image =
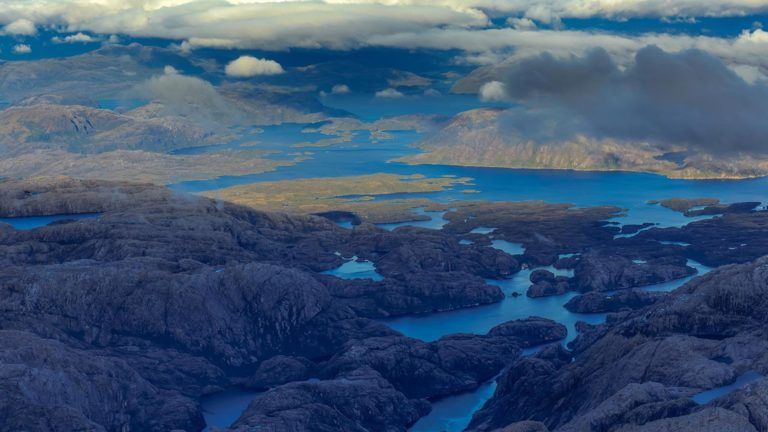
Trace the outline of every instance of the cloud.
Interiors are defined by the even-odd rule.
[[[3,27],[3,34],[10,35],[32,36],[37,34],[37,30],[35,24],[31,21],[27,19],[22,18],[14,21],[8,24]]]
[[[497,81],[491,81],[482,85],[478,93],[481,100],[486,101],[500,101],[506,99],[505,85],[501,82]]]
[[[226,75],[233,77],[244,78],[262,75],[275,75],[284,73],[282,66],[278,63],[272,60],[256,58],[251,56],[242,56],[226,65],[225,71]]]
[[[534,30],[538,28],[535,22],[529,18],[514,17],[510,17],[506,21],[508,25],[516,29],[521,30]]]
[[[51,39],[53,43],[90,43],[99,42],[100,39],[81,32],[63,37],[56,36]]]
[[[520,58],[545,52],[561,55],[581,54],[595,47],[605,48],[618,62],[629,63],[639,49],[650,44],[657,45],[667,51],[680,51],[693,48],[705,50],[722,58],[731,66],[749,65],[759,67],[763,76],[768,73],[768,43],[762,30],[755,27],[734,38],[662,34],[629,35],[611,32],[538,30],[533,27],[534,23],[555,24],[562,18],[600,17],[619,20],[630,17],[666,17],[675,18],[734,16],[768,13],[768,0],[729,0],[707,1],[681,0],[592,0],[588,2],[567,0],[288,0],[4,0],[0,4],[0,22],[10,26],[23,20],[34,25],[102,35],[123,34],[136,37],[153,37],[184,41],[178,46],[187,51],[202,47],[280,50],[294,47],[342,49],[376,46],[416,49],[465,50],[459,61],[468,64],[492,64],[510,56]],[[499,28],[493,25],[489,17],[510,16],[511,27]]]
[[[768,33],[761,29],[745,30],[737,37],[731,38],[662,34],[644,34],[637,36],[576,31],[555,31],[551,30],[523,31],[506,28],[471,32],[460,30],[444,30],[421,37],[420,44],[435,49],[463,49],[469,52],[458,59],[460,63],[485,65],[459,81],[453,90],[468,93],[477,93],[481,85],[522,59],[546,53],[558,58],[567,58],[573,55],[582,55],[596,48],[604,49],[622,68],[632,64],[638,51],[649,45],[657,46],[667,52],[680,52],[691,49],[705,51],[718,57],[734,70],[741,72],[749,71],[757,79],[764,79],[768,73]],[[394,44],[404,42],[389,40]]]
[[[375,93],[375,98],[392,99],[403,98],[405,95],[401,92],[395,89],[391,88],[386,89],[382,90]]]
[[[768,153],[768,122],[764,121],[768,108],[768,87],[760,83],[749,84],[714,56],[699,50],[688,50],[671,54],[653,45],[639,49],[632,64],[621,68],[605,50],[595,49],[583,55],[560,58],[545,54],[522,60],[507,68],[497,79],[504,83],[505,98],[521,105],[520,109],[511,109],[502,119],[502,126],[507,133],[542,142],[565,140],[583,136],[598,139],[612,139],[636,142],[653,142],[671,146],[682,145],[692,149],[703,149],[714,153],[743,152]]]
[[[137,86],[129,96],[158,102],[165,115],[175,115],[194,119],[207,127],[216,127],[219,120],[225,119],[229,122],[236,121],[243,115],[232,104],[229,100],[222,96],[212,84],[199,78],[181,75],[175,68],[167,66],[164,69],[164,74],[153,77]]]
[[[331,94],[346,94],[351,92],[350,87],[344,84],[337,84],[339,85],[334,85],[331,90]]]
[[[15,45],[12,49],[14,53],[19,54],[28,54],[32,52],[30,45],[26,44],[17,44],[19,45]]]
[[[382,35],[394,32],[410,32],[445,26],[469,28],[489,24],[488,16],[477,9],[446,3],[417,0],[400,4],[396,1],[343,0],[309,1],[195,0],[63,0],[53,3],[42,0],[9,0],[28,4],[12,8],[0,3],[0,18],[21,15],[47,25],[57,25],[80,31],[87,30],[101,34],[124,34],[139,37],[154,37],[187,41],[183,48],[194,49],[198,47],[284,49],[292,47],[348,49],[364,46],[371,35]]]

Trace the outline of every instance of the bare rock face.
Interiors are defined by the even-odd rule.
[[[411,313],[423,313],[443,311],[497,302],[503,299],[504,295],[498,286],[487,284],[482,278],[463,272],[441,272],[423,274],[417,273],[402,277],[402,281],[388,279],[378,282],[367,280],[344,280],[332,277],[324,277],[322,280],[334,297],[338,298],[353,309],[361,316],[374,318]]]
[[[547,390],[551,386],[550,381],[554,379],[561,368],[571,362],[572,355],[560,345],[548,347],[531,357],[523,358],[519,360],[506,372],[499,378],[497,390],[492,398],[486,403],[482,409],[476,412],[470,424],[470,430],[474,429],[484,431],[488,431],[528,419],[544,419],[550,414],[547,408],[552,397]]]
[[[701,411],[696,412],[684,416],[661,419],[641,425],[628,425],[615,430],[618,432],[758,432],[746,417],[737,414],[732,411],[716,408],[708,408]]]
[[[137,259],[102,265],[97,268],[86,262],[50,266],[22,274],[11,283],[2,285],[3,308],[10,313],[32,310],[39,316],[45,316],[46,322],[69,333],[81,334],[85,342],[100,346],[122,344],[126,334],[147,340],[165,340],[191,353],[208,357],[224,367],[237,367],[257,362],[272,354],[286,350],[292,337],[315,316],[328,306],[331,299],[326,289],[311,277],[298,271],[261,264],[223,267],[222,271],[211,270],[190,274],[172,274],[157,268],[158,263]]]
[[[532,272],[529,278],[533,285],[529,287],[526,293],[528,297],[534,298],[557,295],[561,295],[568,291],[570,285],[568,279],[562,276],[556,276],[550,271],[543,269],[537,269]]]
[[[568,311],[579,313],[593,313],[616,312],[641,308],[655,303],[665,297],[668,294],[660,292],[650,292],[632,289],[630,290],[621,290],[612,294],[608,294],[597,292],[590,292],[579,295],[568,301],[564,306]]]
[[[263,362],[252,376],[247,379],[244,384],[251,388],[264,389],[296,381],[302,381],[310,378],[310,375],[315,366],[313,362],[303,357],[294,357],[278,355]]]
[[[633,383],[620,390],[596,407],[558,430],[564,432],[588,432],[594,430],[610,430],[627,423],[641,425],[660,418],[681,416],[689,413],[697,406],[693,401],[687,398],[684,389],[676,388],[668,388],[661,384],[653,382],[648,382],[641,384]]]
[[[642,264],[638,264],[627,258],[614,255],[583,254],[575,268],[575,284],[581,292],[593,291],[608,291],[617,289],[637,287],[665,282],[689,276],[695,273],[695,269],[687,266],[685,257],[667,257]]]
[[[193,121],[179,117],[153,118],[143,118],[119,113],[109,110],[79,105],[62,105],[47,103],[13,106],[0,112],[0,145],[8,153],[19,153],[39,149],[60,149],[78,153],[98,153],[106,151],[121,149],[133,150],[137,149],[164,153],[180,148],[204,144],[209,133]]]
[[[549,430],[544,424],[540,422],[530,421],[520,421],[522,422],[517,422],[500,429],[496,430],[492,432],[549,432]]]
[[[537,269],[530,273],[529,279],[531,283],[535,284],[542,281],[553,282],[555,281],[555,275],[548,270],[542,269]]]
[[[543,297],[561,295],[567,292],[570,286],[569,282],[564,278],[553,281],[542,280],[535,283],[528,288],[526,292],[526,296],[533,298]]]
[[[737,413],[749,419],[753,426],[759,431],[768,430],[768,402],[765,397],[768,392],[768,379],[764,378],[732,393],[724,396],[713,401],[712,405],[728,409]]]
[[[0,330],[0,416],[3,430],[37,430],[46,431],[85,430],[132,430],[163,431],[176,429],[199,430],[205,425],[196,402],[176,392],[158,389],[143,378],[119,358],[68,347],[61,342],[41,338],[29,332]]]
[[[429,405],[426,401],[410,400],[397,390],[376,372],[369,368],[360,368],[331,380],[298,382],[279,387],[257,396],[240,418],[229,430],[234,431],[251,431],[255,428],[277,432],[284,431],[350,431],[359,432],[371,430],[390,431],[404,431],[418,419],[429,411]]]

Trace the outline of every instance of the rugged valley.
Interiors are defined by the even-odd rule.
[[[204,426],[199,397],[236,386],[262,390],[231,428],[242,432],[267,425],[273,430],[362,430],[403,431],[429,411],[429,401],[477,388],[503,370],[495,396],[474,416],[472,430],[524,427],[569,431],[606,421],[607,430],[672,430],[683,421],[691,432],[703,423],[743,425],[748,430],[764,430],[764,423],[747,415],[763,380],[739,392],[700,406],[689,399],[699,392],[731,382],[748,370],[767,373],[760,303],[766,287],[763,232],[748,229],[768,222],[767,213],[739,208],[683,228],[647,229],[630,238],[614,238],[621,230],[604,220],[622,211],[613,207],[576,208],[542,203],[470,203],[445,214],[449,222],[441,231],[408,227],[386,231],[364,222],[348,230],[321,216],[269,213],[147,184],[54,178],[0,182],[0,217],[100,213],[97,218],[63,221],[29,231],[0,224],[0,287],[3,390],[0,405],[5,430],[44,428],[40,419],[55,419],[58,430],[200,430]],[[499,302],[505,294],[483,279],[506,278],[526,266],[550,265],[574,269],[574,277],[562,280],[564,290],[581,292],[571,307],[590,312],[612,311],[604,326],[583,326],[570,351],[558,343],[567,335],[565,326],[536,317],[501,324],[483,335],[454,334],[429,343],[401,335],[376,319],[407,314],[430,313]],[[689,255],[723,267],[668,294],[634,294],[614,300],[611,291],[681,278],[694,272],[685,264]],[[739,242],[742,235],[752,237],[752,246],[726,254],[701,254],[708,241],[695,235],[702,229]],[[353,258],[371,261],[382,280],[346,279],[324,274]],[[487,246],[491,239],[475,228],[494,225],[493,238],[524,243],[525,253],[515,256]],[[690,247],[659,243],[660,237],[689,240]],[[548,345],[533,357],[521,357],[523,348]],[[550,280],[544,272],[531,281],[537,284]]]

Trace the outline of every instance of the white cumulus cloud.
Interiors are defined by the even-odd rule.
[[[3,27],[3,33],[9,35],[13,35],[32,36],[36,34],[37,30],[35,24],[31,21],[27,19],[22,18],[12,22],[8,24]]]
[[[491,81],[486,83],[481,86],[478,94],[481,100],[486,101],[501,101],[505,99],[506,95],[505,87],[503,83],[498,81]]]
[[[12,49],[14,53],[19,54],[27,54],[32,52],[30,45],[26,44],[17,44],[19,45],[15,45]]]
[[[346,94],[351,92],[350,87],[344,84],[337,84],[339,85],[334,85],[331,90],[331,94]]]
[[[226,65],[225,71],[226,75],[233,77],[244,78],[262,75],[273,75],[282,74],[284,71],[281,65],[275,61],[261,58],[257,58],[250,56],[242,56]]]
[[[77,34],[69,35],[64,37],[60,37],[56,36],[51,39],[53,43],[91,43],[100,41],[100,39],[81,32],[75,33]]]
[[[395,89],[391,88],[387,88],[387,89],[382,90],[375,93],[375,98],[394,99],[401,98],[405,96],[403,93]]]

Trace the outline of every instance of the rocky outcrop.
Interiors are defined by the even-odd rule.
[[[504,297],[502,292],[497,286],[486,284],[483,279],[464,272],[411,273],[402,277],[401,281],[386,279],[380,282],[373,282],[369,280],[343,280],[326,276],[321,279],[334,296],[355,310],[359,315],[373,318],[412,313],[424,313],[444,311],[498,302]]]
[[[639,289],[631,289],[629,290],[621,290],[611,294],[607,294],[599,292],[590,292],[579,295],[568,301],[564,306],[569,311],[577,313],[594,313],[617,312],[628,310],[638,309],[655,303],[667,295],[661,292],[650,292]]]
[[[306,431],[339,431],[360,432],[370,430],[393,431],[404,431],[420,417],[429,412],[429,405],[426,401],[410,400],[391,386],[380,374],[369,368],[359,368],[332,380],[298,382],[279,387],[257,396],[238,420],[229,430],[243,432],[259,429],[277,432]]]
[[[573,356],[566,349],[559,345],[555,345],[544,349],[533,356],[520,359],[506,372],[499,379],[495,394],[473,417],[470,428],[484,431],[504,427],[509,424],[530,419],[543,419],[551,414],[547,410],[551,396],[544,388],[551,388],[550,382],[557,374],[558,370],[571,362]]]
[[[309,276],[295,270],[260,264],[224,267],[222,271],[210,270],[190,274],[174,275],[157,268],[163,263],[147,263],[145,259],[133,259],[114,263],[103,264],[96,270],[92,263],[75,263],[50,266],[21,274],[11,282],[1,284],[3,321],[11,320],[7,315],[18,315],[15,321],[40,319],[47,324],[68,333],[80,334],[85,342],[101,346],[121,345],[127,335],[148,340],[163,340],[190,353],[205,356],[224,367],[237,367],[254,363],[271,355],[286,351],[295,335],[318,314],[328,307],[331,297],[322,285]]]
[[[77,105],[62,105],[45,103],[13,107],[0,111],[0,146],[7,153],[18,154],[35,150],[64,150],[75,153],[98,153],[115,150],[142,150],[164,153],[180,148],[198,145],[205,145],[211,134],[194,122],[180,117],[154,118],[139,118],[109,110]]]
[[[669,256],[641,263],[637,263],[630,259],[615,255],[590,254],[583,254],[575,268],[574,281],[579,291],[585,292],[590,291],[606,291],[625,288],[630,288],[660,283],[682,278],[694,274],[696,269],[687,266],[687,260],[680,256]]]
[[[548,428],[544,424],[540,422],[530,421],[520,421],[522,422],[517,422],[500,429],[495,430],[494,432],[549,432]]]
[[[733,411],[748,419],[754,428],[760,431],[768,430],[768,402],[765,397],[768,392],[768,379],[764,378],[749,385],[730,394],[725,395],[713,401],[712,405]]]
[[[573,345],[575,360],[570,362],[570,353],[563,351],[557,356],[554,347],[517,362],[500,378],[496,393],[472,420],[470,430],[489,431],[523,420],[536,420],[557,431],[637,431],[764,430],[762,414],[753,415],[749,405],[754,404],[754,412],[761,412],[762,402],[753,397],[762,382],[757,382],[746,388],[699,407],[690,398],[701,391],[729,384],[746,371],[766,372],[768,346],[764,329],[768,304],[764,301],[768,286],[768,258],[762,258],[746,264],[727,266],[695,279],[647,307],[610,316],[606,324],[592,327],[581,326],[583,332]]]
[[[690,245],[684,248],[687,256],[710,267],[734,263],[742,263],[754,260],[767,254],[768,234],[764,228],[768,221],[768,211],[760,211],[732,212],[708,219],[692,222],[680,228],[651,229],[636,235],[641,239],[650,239],[661,241],[683,242]],[[754,205],[750,202],[748,206]]]
[[[528,297],[534,298],[557,295],[561,295],[569,290],[570,286],[568,278],[561,276],[556,276],[550,271],[542,269],[537,269],[532,272],[530,276],[530,280],[533,284],[528,289],[526,293]]]
[[[0,416],[3,430],[30,430],[49,431],[80,430],[132,430],[163,431],[176,429],[199,430],[205,425],[196,402],[176,392],[159,389],[143,378],[124,361],[117,357],[97,352],[72,348],[59,341],[41,338],[29,332],[0,329]]]
[[[563,339],[567,332],[565,327],[552,321],[538,318],[509,322],[493,328],[487,335],[481,336],[464,334],[450,335],[431,343],[400,336],[381,337],[351,342],[338,354],[329,360],[325,366],[322,375],[333,376],[365,366],[376,370],[398,389],[411,398],[435,398],[475,388],[495,375],[520,354],[520,349]]]
[[[293,357],[281,355],[277,355],[261,363],[255,373],[246,379],[243,383],[246,387],[258,389],[266,389],[280,385],[296,381],[303,381],[309,379],[311,374],[317,366],[311,361],[302,357]]]
[[[750,423],[748,418],[737,414],[732,411],[716,408],[709,408],[683,416],[662,419],[639,425],[627,425],[616,430],[619,432],[760,432]]]

